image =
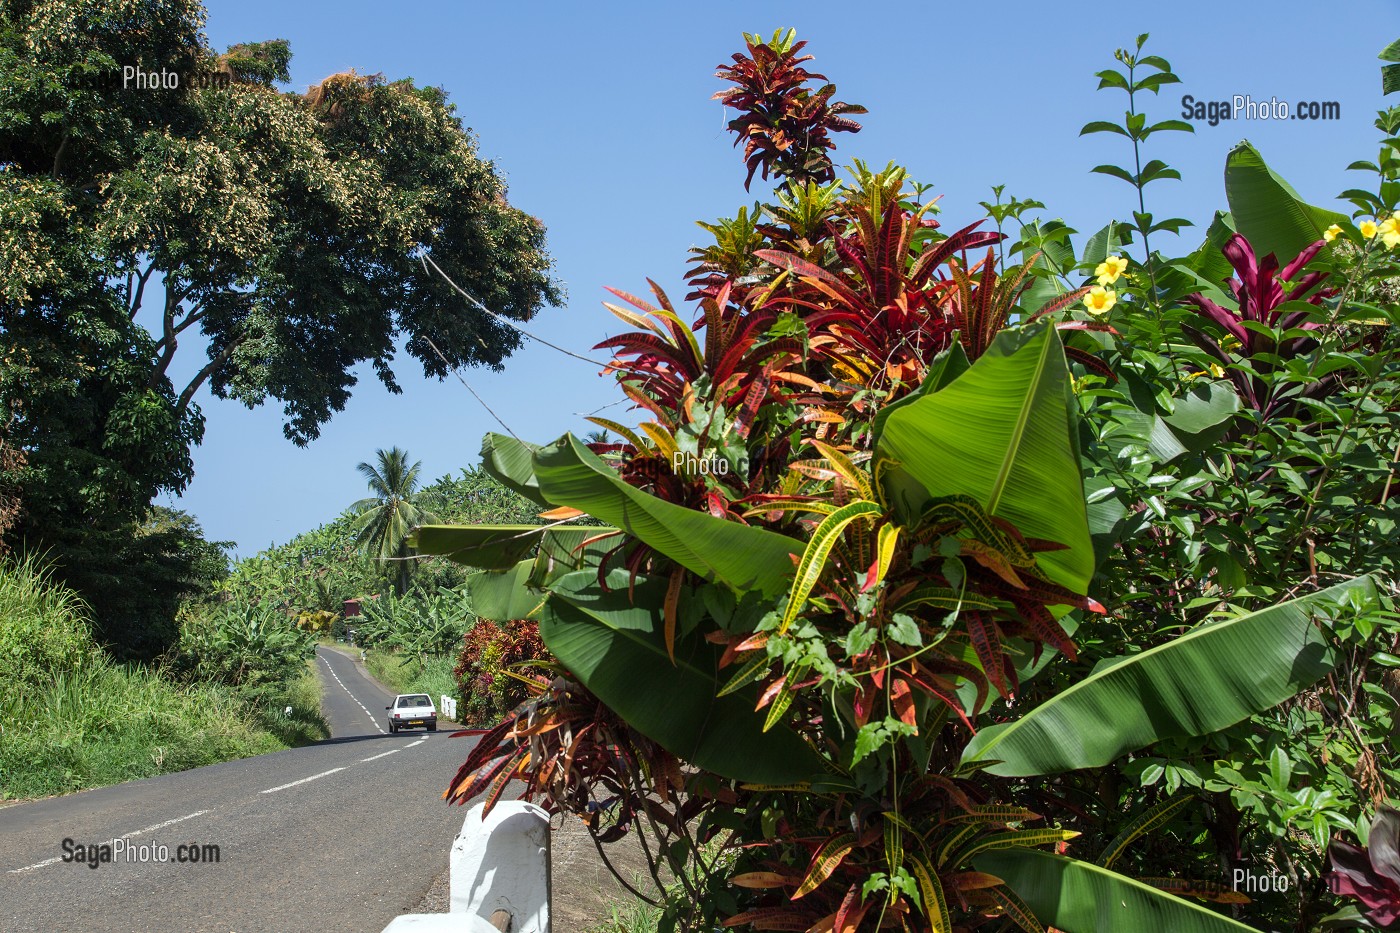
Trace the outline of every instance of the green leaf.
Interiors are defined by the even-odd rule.
[[[1005,880],[1006,886],[1022,899],[1042,923],[1072,933],[1097,933],[1101,931],[1131,931],[1135,933],[1254,933],[1253,929],[1206,908],[1093,864],[1033,849],[1018,848],[985,853],[973,861],[977,869]]]
[[[882,515],[884,511],[879,504],[866,500],[856,500],[825,516],[815,530],[802,555],[794,577],[787,607],[778,630],[779,635],[784,633],[806,603],[807,599],[823,572],[829,555],[847,525],[858,519],[872,520]]]
[[[539,525],[481,525],[467,526],[445,525],[425,525],[417,528],[407,541],[419,554],[445,557],[457,563],[481,569],[502,571],[510,569],[533,553],[545,536],[556,532]],[[608,529],[595,527],[588,530],[598,534]]]
[[[531,589],[528,584],[535,564],[534,560],[526,560],[505,571],[479,571],[467,576],[466,581],[473,613],[483,619],[500,622],[538,618],[538,609],[545,599],[545,593],[538,589]]]
[[[801,552],[801,542],[760,528],[730,522],[657,498],[622,481],[612,469],[570,434],[535,454],[535,469],[540,489],[551,504],[576,508],[615,525],[703,578],[723,583],[737,591],[755,590],[774,597],[787,588],[794,572],[792,556]]]
[[[1225,175],[1226,192],[1236,229],[1248,239],[1259,258],[1273,252],[1282,266],[1311,244],[1321,239],[1324,231],[1333,223],[1346,223],[1346,215],[1307,204],[1292,187],[1266,164],[1259,152],[1247,142],[1242,142],[1228,154]]]
[[[950,383],[969,368],[970,363],[962,346],[955,333],[949,348],[937,354],[926,370],[923,380],[913,391],[880,409],[873,418],[872,437],[877,443],[883,431],[885,423],[894,412],[926,395],[937,391]]]
[[[1131,228],[1112,221],[1091,236],[1085,245],[1080,264],[1092,268],[1105,261],[1108,256],[1121,253],[1125,244],[1131,243]]]
[[[1127,753],[1166,738],[1204,735],[1222,729],[1281,703],[1331,671],[1336,655],[1313,621],[1315,612],[1348,599],[1367,605],[1377,601],[1376,586],[1370,577],[1363,577],[1259,611],[1203,625],[1164,645],[1120,659],[1107,659],[1089,675],[1015,721],[983,728],[964,751],[963,762],[997,759],[987,770],[1001,776],[1042,775],[1105,765]]]
[[[1092,121],[1081,128],[1079,135],[1084,135],[1093,133],[1108,132],[1114,133],[1125,136],[1129,135],[1125,129],[1117,124],[1106,121]]]
[[[619,567],[608,575],[604,591],[592,570],[570,573],[555,583],[540,618],[540,634],[547,647],[582,684],[634,728],[684,760],[730,779],[763,784],[787,784],[806,780],[823,771],[822,761],[797,734],[781,724],[764,735],[762,715],[755,712],[755,689],[741,690],[719,698],[718,650],[698,637],[677,637],[673,666],[662,637],[665,578],[639,577],[633,589],[636,602],[629,602],[629,572]]]
[[[1108,175],[1121,179],[1136,187],[1138,183],[1136,177],[1125,169],[1115,165],[1099,165],[1090,170],[1092,173],[1096,173]]]
[[[551,507],[541,493],[534,473],[533,456],[540,447],[502,434],[489,433],[484,436],[481,449],[482,469],[507,487],[546,508]]]
[[[1160,419],[1169,426],[1183,445],[1193,453],[1198,453],[1216,441],[1228,429],[1241,405],[1238,394],[1228,382],[1201,382],[1197,381],[1182,398],[1174,399],[1172,413]]]
[[[1060,340],[1055,330],[1043,325],[1003,332],[969,370],[948,386],[892,413],[876,450],[876,459],[889,458],[897,463],[885,471],[888,499],[909,525],[933,497],[968,494],[990,514],[1010,521],[1023,535],[1057,541],[1067,548],[1037,555],[1037,564],[1050,579],[1082,594],[1094,570],[1077,443],[1077,409]]]

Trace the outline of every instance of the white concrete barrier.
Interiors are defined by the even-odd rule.
[[[505,928],[512,933],[552,933],[550,909],[550,834],[548,814],[538,806],[522,802],[500,802],[484,820],[481,803],[471,808],[452,848],[450,863],[450,905],[448,914],[401,915],[385,928],[384,933],[494,933]]]
[[[439,712],[443,718],[453,721],[457,721],[457,703],[456,699],[442,694],[440,698]]]

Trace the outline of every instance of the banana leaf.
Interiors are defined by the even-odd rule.
[[[421,555],[441,556],[467,566],[487,570],[508,570],[540,549],[553,560],[570,562],[569,555],[576,553],[585,540],[615,529],[597,526],[487,525],[424,525],[417,528],[409,538],[409,545]],[[579,569],[584,565],[576,555],[568,568]]]
[[[1001,776],[1035,776],[1106,765],[1120,756],[1165,738],[1196,736],[1218,731],[1283,702],[1333,670],[1336,655],[1313,620],[1316,613],[1343,603],[1366,607],[1377,602],[1376,586],[1370,577],[1363,577],[1259,611],[1203,625],[1162,646],[1102,664],[1088,676],[1013,722],[982,728],[964,751],[962,762],[993,760],[987,771]]]
[[[975,497],[991,514],[1008,520],[1027,536],[1061,542],[1067,549],[1039,554],[1038,565],[1052,580],[1083,594],[1094,569],[1094,555],[1089,532],[1076,431],[1077,411],[1061,342],[1055,330],[1045,324],[1003,332],[967,371],[940,390],[922,397],[890,414],[876,449],[876,463],[888,457],[897,463],[883,472],[882,487],[896,512],[907,523],[931,497],[962,494]]]
[[[1269,253],[1275,254],[1281,266],[1289,262],[1306,247],[1322,238],[1323,233],[1331,224],[1347,222],[1346,215],[1308,204],[1287,182],[1267,165],[1258,151],[1246,141],[1239,144],[1228,154],[1225,172],[1225,187],[1235,228],[1249,240],[1257,256],[1262,257]]]
[[[754,590],[774,597],[789,588],[794,566],[793,555],[801,554],[802,542],[765,530],[719,519],[705,513],[660,499],[623,482],[611,468],[571,435],[535,453],[535,471],[541,491],[550,503],[580,509],[627,532],[706,580],[720,582],[739,592]]]
[[[489,433],[484,436],[481,449],[482,467],[484,471],[508,488],[546,508],[551,506],[541,493],[534,472],[533,456],[540,446],[511,437],[495,433]]]
[[[541,590],[528,585],[535,566],[535,560],[525,560],[504,571],[478,571],[467,576],[466,585],[470,596],[473,613],[480,618],[503,623],[523,619],[538,619],[538,610],[547,595]]]
[[[1068,933],[1102,933],[1118,931],[1137,933],[1253,933],[1253,929],[1217,912],[1093,864],[1025,847],[986,852],[972,861],[976,869],[1002,879],[1042,923]]]
[[[680,632],[675,644],[675,663],[669,659],[663,636],[662,621],[666,581],[663,577],[638,577],[629,600],[629,573],[619,568],[607,576],[608,589],[600,588],[595,571],[582,571],[566,575],[551,585],[552,594],[540,614],[540,634],[547,647],[580,682],[633,727],[682,759],[728,778],[752,783],[784,784],[807,780],[823,772],[823,761],[798,734],[781,724],[764,733],[764,714],[755,711],[757,686],[718,698],[723,679],[717,668],[719,650],[693,633],[703,601],[683,599]]]

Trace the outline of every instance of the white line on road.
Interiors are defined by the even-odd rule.
[[[310,782],[346,769],[342,767],[328,770],[328,771],[262,791],[259,793],[266,794],[279,791]]]
[[[394,754],[398,753],[401,749],[394,749],[389,751],[360,760],[363,762],[368,762]]]
[[[420,739],[403,747],[410,748],[422,744],[428,740],[425,739]]]
[[[364,711],[381,734],[385,734],[385,729],[380,725],[379,721],[370,711],[346,686],[337,675],[328,661],[323,657],[318,655],[319,660],[325,664],[331,675],[342,688]]]
[[[125,834],[116,838],[129,839],[182,822],[189,819],[203,815],[212,811],[202,810],[191,814],[162,822],[158,824]],[[21,868],[9,870],[10,874],[26,872],[63,861],[61,856],[52,858]]]

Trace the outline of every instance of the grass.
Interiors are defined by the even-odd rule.
[[[273,751],[326,737],[329,733],[319,711],[319,689],[310,670],[294,684],[288,702],[294,714],[256,713],[229,690],[211,685],[182,686],[145,667],[117,665],[97,655],[77,669],[54,674],[50,683],[39,688],[6,694],[0,702],[4,732],[0,747],[0,799],[46,796],[117,783]]]
[[[457,697],[458,689],[453,673],[454,659],[447,656],[429,656],[421,662],[417,655],[406,655],[378,649],[366,650],[366,666],[371,675],[397,693],[425,693],[431,696],[436,704],[441,695]]]
[[[589,929],[586,933],[654,933],[661,918],[661,911],[634,898],[620,902],[614,902],[609,905],[609,915],[605,920]]]
[[[328,737],[329,730],[321,715],[316,675],[310,665],[275,698],[258,707],[229,688],[213,684],[181,684],[154,667],[117,663],[109,659],[87,636],[81,605],[44,581],[31,566],[0,565],[0,647],[7,642],[36,646],[29,624],[41,623],[65,634],[82,633],[76,652],[68,636],[19,655],[8,651],[9,666],[0,666],[0,800],[46,796],[91,788],[283,749]]]

